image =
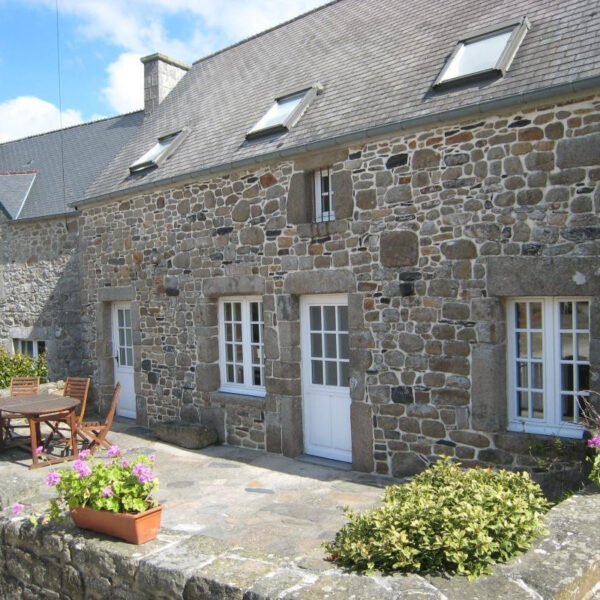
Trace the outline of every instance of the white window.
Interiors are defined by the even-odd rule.
[[[335,215],[333,193],[331,182],[331,171],[328,167],[314,172],[314,190],[315,212],[315,222],[326,222],[335,220]]]
[[[590,303],[588,299],[574,298],[545,298],[513,299],[508,304],[508,314],[509,398],[510,430],[570,437],[581,437],[579,397],[587,396],[589,388],[590,366]]]
[[[454,50],[436,81],[435,86],[445,83],[487,73],[496,72],[503,74],[507,71],[529,27],[528,19],[524,18],[516,22],[499,26],[491,31],[487,31],[460,41]]]
[[[130,173],[137,173],[153,167],[157,167],[164,160],[176,149],[175,143],[177,139],[177,146],[183,141],[182,130],[165,136],[158,139],[157,143],[148,151],[138,159],[129,167]]]
[[[46,351],[45,341],[36,340],[32,340],[13,338],[13,351],[16,355],[18,353],[28,355],[35,358]]]
[[[297,121],[312,100],[322,88],[318,84],[314,86],[292,94],[277,98],[266,113],[252,128],[246,135],[247,140],[271,134],[284,132],[289,130]]]
[[[260,298],[224,298],[219,302],[221,391],[261,396],[265,395],[264,379],[263,304]]]

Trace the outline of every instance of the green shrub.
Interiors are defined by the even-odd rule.
[[[24,354],[10,354],[4,349],[0,348],[0,389],[8,388],[13,377],[22,376],[39,376],[42,381],[46,381],[48,374],[46,355],[42,354],[36,359]]]
[[[358,514],[348,512],[349,522],[337,533],[334,541],[324,544],[332,560],[346,568],[367,572],[379,571],[384,572],[422,573],[433,572],[466,575],[470,578],[489,572],[494,562],[503,562],[527,548],[535,537],[543,532],[543,516],[549,507],[539,487],[527,474],[479,468],[464,470],[447,459],[443,459],[409,483],[388,487],[385,493],[383,506]]]

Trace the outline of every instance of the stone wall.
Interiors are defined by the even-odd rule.
[[[391,576],[349,574],[335,568],[317,570],[298,565],[293,559],[261,554],[248,548],[230,547],[218,539],[162,529],[158,539],[141,546],[134,546],[80,531],[70,526],[44,526],[35,528],[25,519],[0,518],[0,597],[13,600],[35,598],[66,600],[121,598],[129,600],[190,600],[201,598],[215,600],[318,599],[343,600],[350,598],[388,600],[446,598],[453,600],[469,598],[568,598],[572,600],[589,600],[598,596],[600,575],[600,557],[596,549],[600,526],[598,518],[598,493],[574,496],[554,507],[547,515],[548,533],[528,552],[504,565],[496,565],[491,575],[479,577],[470,582],[464,577],[404,575]]]
[[[82,366],[80,342],[81,314],[79,256],[77,251],[78,235],[78,222],[75,216],[20,222],[0,221],[0,343],[10,350],[13,338],[42,340],[46,342],[50,380],[61,379],[70,374],[80,374]]]
[[[493,115],[340,150],[139,195],[84,209],[81,220],[85,345],[90,367],[107,392],[112,384],[110,369],[102,367],[109,334],[98,323],[107,306],[105,290],[130,290],[134,313],[137,406],[139,422],[180,418],[216,426],[222,440],[294,456],[303,452],[299,298],[310,293],[347,293],[349,301],[353,454],[355,468],[398,476],[414,472],[438,455],[451,455],[467,462],[534,468],[537,455],[551,456],[552,439],[506,432],[507,416],[504,299],[513,295],[576,295],[592,297],[592,386],[600,387],[598,346],[600,338],[598,256],[600,252],[600,118],[597,96],[544,104],[508,114]],[[236,294],[261,295],[264,301],[267,397],[241,399],[219,393],[217,298]],[[307,173],[321,166],[331,166],[338,220],[325,224],[310,224],[311,207]],[[569,459],[580,460],[583,442],[569,442]]]

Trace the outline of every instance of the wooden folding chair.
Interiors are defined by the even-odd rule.
[[[78,413],[78,421],[80,424],[84,417],[85,413],[91,378],[75,377],[67,377],[64,390],[64,396],[75,398],[81,401]]]
[[[98,447],[102,446],[109,448],[113,445],[106,437],[109,432],[113,422],[121,389],[121,383],[116,383],[108,413],[104,421],[81,421],[76,425],[78,437],[83,440],[83,445],[89,449],[93,454]]]
[[[81,402],[78,409],[77,418],[77,422],[80,423],[84,416],[86,408],[87,400],[91,379],[79,377],[67,377],[62,395],[77,399]],[[52,430],[47,439],[48,444],[53,440],[54,436],[61,437],[69,448],[71,445],[71,439],[69,423],[67,420],[59,418],[55,420],[48,419],[45,423]],[[61,423],[67,425],[67,427],[61,427]]]
[[[40,377],[12,377],[10,384],[9,395],[15,397],[33,395],[39,393],[40,383]],[[0,437],[0,438],[8,439],[13,437],[15,426],[10,422],[13,420],[23,418],[13,413],[10,417],[0,415],[0,427],[2,431]]]

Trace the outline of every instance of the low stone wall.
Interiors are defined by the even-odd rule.
[[[589,493],[572,497],[550,511],[548,518],[548,535],[539,541],[533,550],[507,564],[496,567],[493,575],[479,578],[470,583],[463,577],[450,578],[413,576],[371,577],[348,574],[336,569],[318,572],[300,568],[293,560],[264,556],[239,548],[229,548],[219,541],[208,537],[165,531],[154,541],[142,546],[129,545],[58,525],[34,528],[27,520],[10,518],[5,514],[0,520],[0,598],[12,599],[31,598],[89,600],[108,598],[134,600],[217,599],[264,600],[273,598],[286,599],[339,599],[382,600],[395,598],[463,600],[469,598],[592,600],[600,589],[600,550],[598,544],[600,537],[600,494]]]

